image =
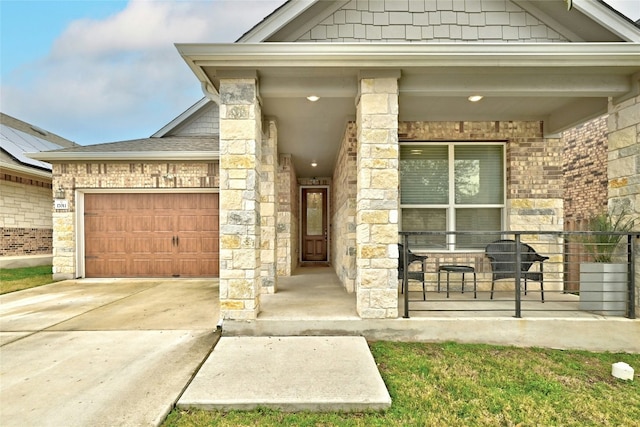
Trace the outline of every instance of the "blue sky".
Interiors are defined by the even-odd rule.
[[[232,42],[282,4],[285,0],[145,0],[139,1],[100,0],[0,0],[0,111],[58,134],[83,145],[148,137],[203,97],[199,83],[177,52],[175,42]]]
[[[0,111],[43,128],[84,145],[105,142],[148,137],[200,99],[202,95],[198,82],[172,45],[177,42],[232,42],[280,5],[284,0],[146,0],[131,1],[110,0],[0,0]],[[634,20],[640,19],[640,0],[606,0],[613,6]]]

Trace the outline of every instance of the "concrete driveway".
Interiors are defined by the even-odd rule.
[[[176,279],[160,280],[112,279],[87,279],[62,282],[0,296],[0,426],[130,426],[157,425],[163,420],[210,351],[217,337],[215,331],[218,320],[218,279]]]

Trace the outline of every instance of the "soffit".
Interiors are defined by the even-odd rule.
[[[260,98],[263,114],[278,122],[278,152],[292,155],[297,173],[300,177],[330,176],[345,129],[345,123],[355,118],[359,77],[364,73],[393,70],[399,74],[399,121],[446,121],[525,120],[544,121],[546,132],[555,133],[607,112],[608,97],[620,99],[638,94],[640,70],[640,45],[627,43],[588,44],[508,45],[381,45],[308,45],[279,43],[255,45],[180,45],[179,49],[196,74],[201,76],[205,83],[219,87],[219,76],[246,75],[248,69],[258,76]],[[485,98],[479,103],[468,103],[467,96],[481,93]],[[306,96],[314,94],[321,98],[316,104],[307,101]],[[312,160],[319,164],[317,168],[309,167]]]

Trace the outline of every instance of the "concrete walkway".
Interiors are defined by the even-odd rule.
[[[210,351],[217,338],[214,332],[218,319],[218,301],[217,280],[101,280],[66,281],[0,296],[0,426],[143,426],[161,423]]]
[[[140,426],[160,424],[182,394],[178,406],[211,409],[253,408],[258,405],[287,410],[345,410],[386,409],[391,401],[364,337],[224,337],[210,354],[220,334],[215,331],[219,317],[217,280],[173,280],[86,279],[58,283],[0,296],[0,426]],[[320,275],[311,289],[319,310],[336,301],[333,293],[344,293],[338,286]],[[353,311],[351,297],[336,306]],[[308,315],[318,316],[323,314],[311,311]]]
[[[381,377],[365,339],[361,337],[223,337],[188,388],[178,402],[178,408],[194,408],[208,410],[246,410],[263,407],[287,411],[358,411],[387,409],[391,404],[391,398]]]

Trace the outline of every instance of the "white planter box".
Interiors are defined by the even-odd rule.
[[[580,266],[580,295],[579,310],[594,312],[603,315],[617,315],[622,316],[626,315],[628,294],[627,273],[627,265],[614,263],[582,263]]]

